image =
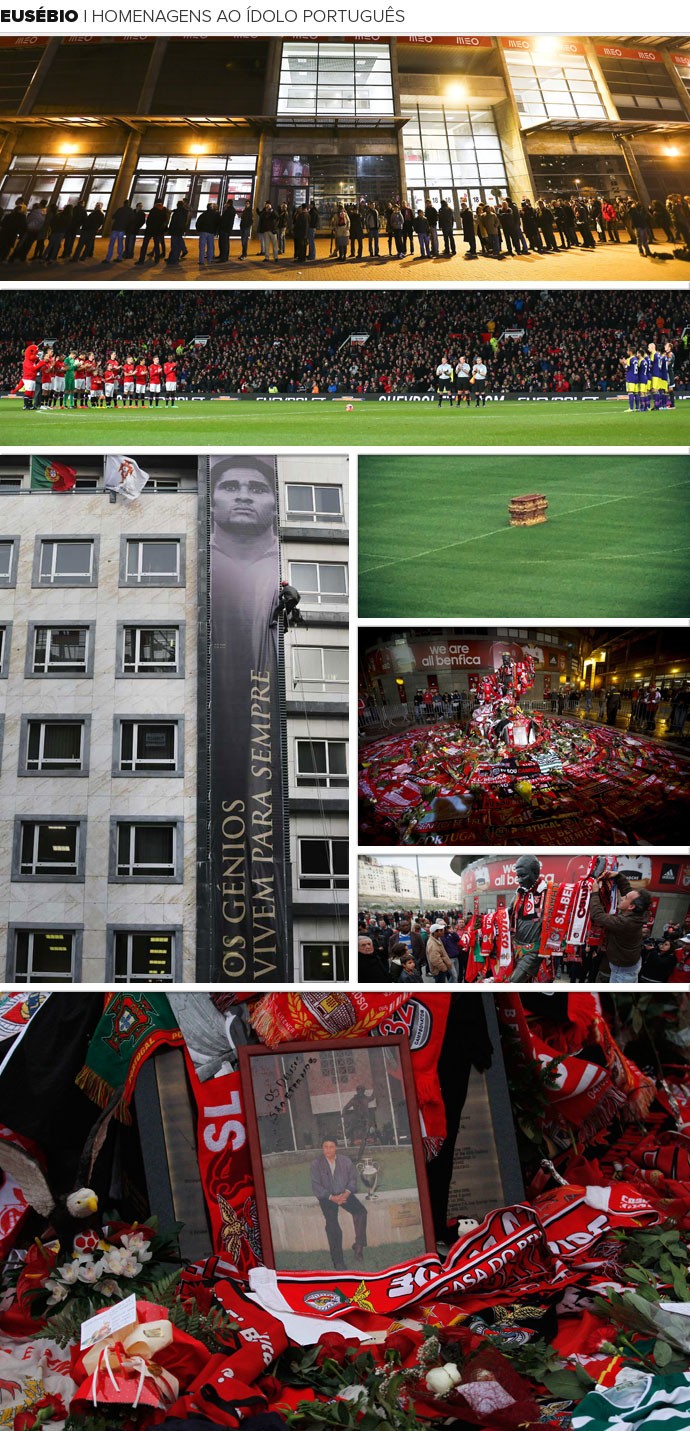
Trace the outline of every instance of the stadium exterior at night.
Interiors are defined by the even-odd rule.
[[[104,204],[110,217],[126,198],[149,209],[160,199],[171,209],[181,197],[190,203],[191,219],[209,203],[294,205],[313,200],[325,216],[337,204],[407,196],[413,207],[445,197],[458,213],[464,197],[473,206],[499,191],[515,199],[598,194],[612,197],[636,193],[645,203],[690,189],[690,37],[624,37],[601,38],[418,36],[393,39],[164,38],[4,39],[0,48],[0,209],[40,199]]]

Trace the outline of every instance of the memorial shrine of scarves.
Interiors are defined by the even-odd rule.
[[[690,1405],[689,1265],[690,1261],[690,1010],[683,995],[591,992],[373,993],[5,993],[0,998],[0,1426],[73,1431],[159,1427],[174,1431],[358,1428],[367,1431],[406,1431],[433,1421],[464,1431],[598,1431],[606,1427],[685,1427]]]

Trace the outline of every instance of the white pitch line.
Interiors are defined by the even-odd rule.
[[[500,528],[455,542],[435,546],[420,552],[407,553],[402,557],[365,568],[360,568],[360,577],[375,571],[416,560],[435,553],[469,544],[509,530],[505,525]],[[635,500],[635,494],[627,493],[619,497],[610,498],[603,501],[591,503],[559,513],[555,520],[567,515],[571,515],[586,510],[623,501]],[[683,479],[681,482],[669,485],[676,487],[690,484],[690,479]],[[661,497],[654,497],[657,502],[664,499]]]

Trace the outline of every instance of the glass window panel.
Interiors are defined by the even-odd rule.
[[[298,770],[303,773],[327,773],[326,741],[299,741],[298,746]]]
[[[49,724],[44,725],[43,764],[56,768],[65,768],[79,764],[81,759],[82,727],[76,723],[61,725]]]
[[[8,581],[11,573],[13,543],[5,541],[0,543],[0,580]]]
[[[349,655],[347,649],[327,648],[324,652],[324,676],[327,681],[347,682],[349,667]]]
[[[41,572],[51,580],[89,579],[91,572],[93,546],[90,542],[61,540],[55,542],[47,541],[42,544],[41,561]]]
[[[31,975],[36,977],[70,978],[72,970],[72,957],[74,936],[68,932],[35,931],[30,937],[32,941],[31,962]]]
[[[313,488],[306,486],[288,485],[287,490],[287,497],[288,511],[294,511],[308,513],[312,513],[314,509]]]
[[[310,647],[302,646],[293,648],[293,671],[295,681],[314,681],[321,682],[323,678],[322,671],[322,651],[320,647]]]
[[[347,584],[346,569],[343,564],[319,563],[319,576],[321,592],[328,595],[343,595],[347,593]]]
[[[331,774],[337,776],[346,776],[347,772],[347,749],[345,741],[329,741],[328,746],[329,768]]]

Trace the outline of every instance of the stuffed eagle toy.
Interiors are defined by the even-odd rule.
[[[99,1209],[99,1198],[90,1185],[95,1165],[105,1143],[110,1122],[122,1097],[123,1089],[118,1088],[92,1126],[81,1153],[74,1183],[70,1192],[58,1193],[52,1189],[38,1160],[27,1151],[15,1144],[0,1140],[0,1170],[19,1187],[27,1203],[38,1215],[46,1220],[40,1238],[44,1241],[56,1236],[63,1251],[70,1251],[73,1239],[85,1221],[94,1219]]]

